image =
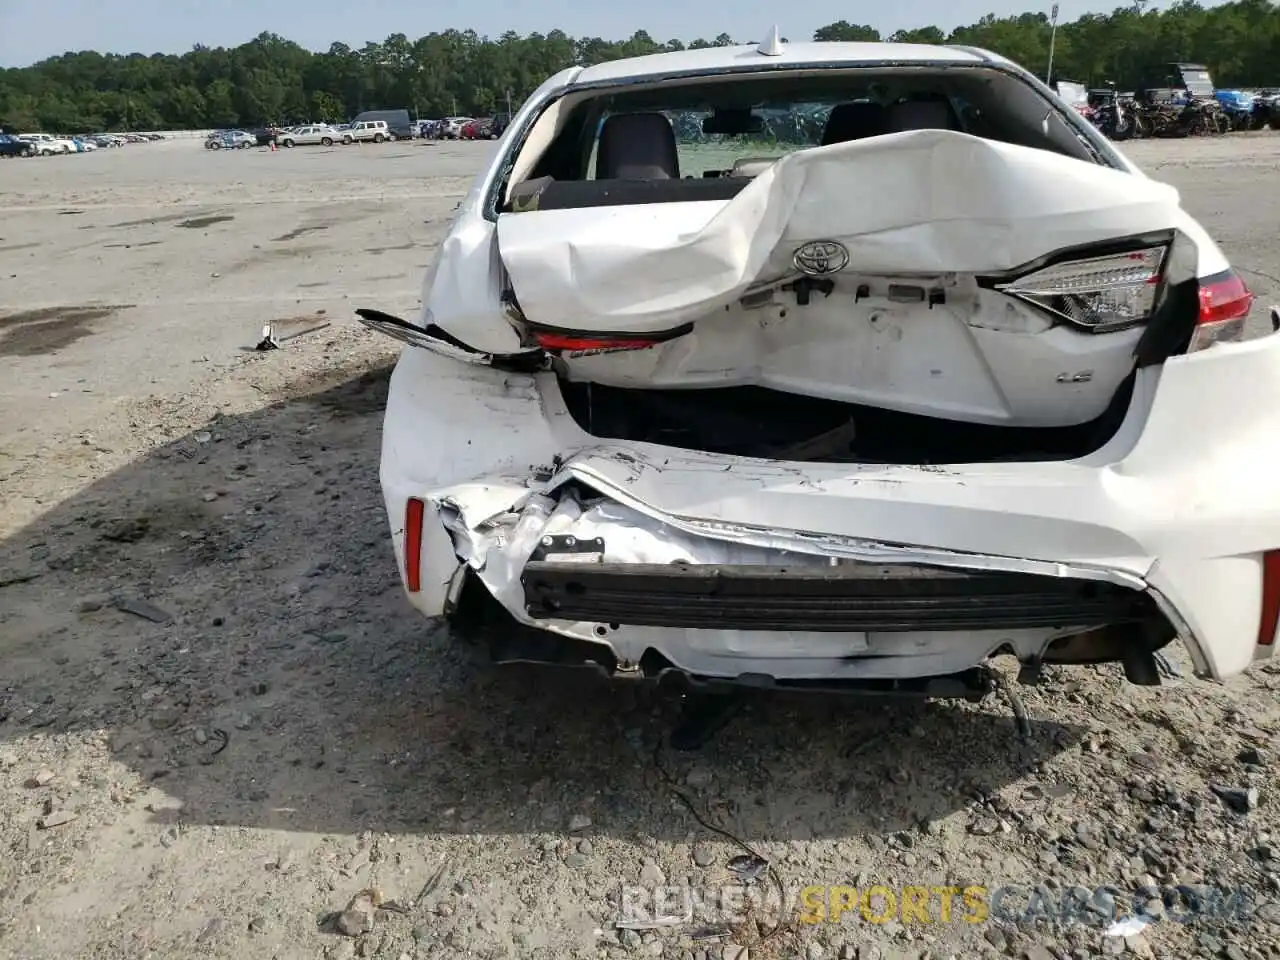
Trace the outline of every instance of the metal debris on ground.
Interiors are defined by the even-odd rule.
[[[280,348],[279,343],[273,335],[273,331],[272,324],[269,323],[263,326],[261,338],[254,348],[256,351],[263,352]]]
[[[1153,655],[1160,673],[1163,677],[1176,679],[1182,676],[1181,672],[1175,663],[1162,651],[1156,651]]]
[[[78,815],[72,812],[66,811],[51,811],[37,821],[37,827],[42,830],[45,830],[68,823],[76,819]]]
[[[441,861],[437,868],[428,879],[411,905],[415,908],[421,905],[425,898],[431,895],[438,887],[446,871],[449,862],[447,858]]]
[[[137,616],[155,623],[167,623],[173,621],[173,616],[166,611],[144,600],[126,597],[115,597],[112,604],[120,611]]]
[[[1029,717],[1023,700],[1018,692],[1007,680],[1003,674],[993,670],[992,675],[996,688],[1002,692],[1009,704],[1014,715],[1017,730],[1020,737],[1024,742],[1029,742],[1032,737],[1032,729]]]
[[[377,888],[365,888],[353,896],[344,910],[337,914],[333,921],[336,931],[346,936],[353,937],[372,931],[376,912],[385,902],[382,894]]]
[[[261,338],[253,349],[259,352],[279,349],[281,344],[307,334],[321,330],[331,326],[331,321],[325,321],[314,326],[283,336],[276,336],[273,323],[266,323],[262,329]]]
[[[692,907],[684,915],[672,915],[630,919],[620,919],[615,921],[615,929],[641,931],[674,927],[693,921]]]
[[[741,854],[733,857],[726,864],[726,868],[745,884],[755,883],[765,874],[769,865],[765,859],[756,855]]]

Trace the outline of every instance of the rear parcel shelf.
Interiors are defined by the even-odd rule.
[[[730,200],[742,191],[752,180],[745,177],[728,177],[640,180],[583,180],[559,181],[549,176],[521,182],[512,188],[503,212],[515,213],[610,206],[625,206],[646,204]]]

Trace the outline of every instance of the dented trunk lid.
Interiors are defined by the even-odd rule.
[[[800,246],[835,241],[848,250],[847,270],[875,276],[1003,274],[1053,252],[1141,234],[1175,229],[1186,222],[1175,189],[1142,176],[1041,150],[1000,143],[953,131],[925,129],[799,151],[777,160],[730,199],[503,213],[497,222],[500,256],[524,315],[534,323],[584,331],[662,332],[738,301],[748,290],[798,273],[794,259]]]

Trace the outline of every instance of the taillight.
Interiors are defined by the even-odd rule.
[[[405,587],[411,593],[418,593],[421,588],[421,560],[422,538],[425,510],[425,502],[417,498],[409,498],[406,505],[405,526]]]
[[[1255,297],[1240,277],[1230,270],[1199,280],[1199,311],[1196,327],[1188,348],[1188,353],[1201,350],[1220,342],[1232,342],[1242,340],[1246,322]]]
[[[656,346],[662,341],[649,338],[604,336],[598,337],[571,335],[541,331],[533,333],[534,340],[543,350],[576,352],[583,351],[625,351],[645,349]]]
[[[1259,646],[1272,647],[1275,643],[1277,630],[1280,625],[1280,551],[1270,551],[1263,554],[1262,561],[1262,602],[1257,642]]]
[[[1060,262],[1038,270],[1011,282],[996,285],[996,289],[1034,304],[1077,326],[1095,333],[1109,332],[1139,324],[1149,319],[1155,307],[1166,250],[1165,245],[1115,254]]]

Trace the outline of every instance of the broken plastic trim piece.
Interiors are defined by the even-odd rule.
[[[355,312],[359,321],[368,328],[413,347],[427,349],[464,362],[533,370],[537,368],[537,351],[531,351],[515,354],[492,354],[478,351],[434,324],[423,327],[374,309],[359,308]]]

